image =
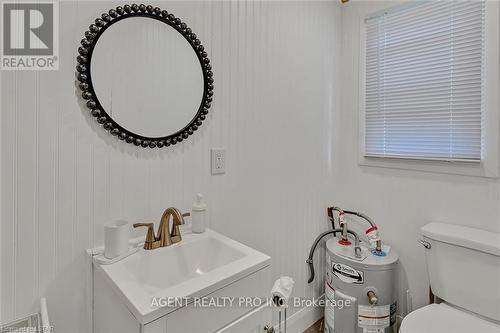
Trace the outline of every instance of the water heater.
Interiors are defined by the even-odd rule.
[[[326,304],[325,309],[325,333],[384,333],[395,332],[397,313],[397,274],[398,256],[395,251],[386,247],[383,252],[377,252],[361,245],[361,253],[355,253],[355,245],[346,244],[334,236],[326,242],[326,268],[325,291]]]

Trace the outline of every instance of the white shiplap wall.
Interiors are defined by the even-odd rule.
[[[407,287],[411,291],[414,310],[428,303],[428,281],[423,249],[416,241],[420,236],[420,228],[430,222],[443,222],[464,225],[496,232],[500,232],[500,180],[496,178],[487,178],[420,172],[390,168],[365,167],[359,164],[358,133],[359,87],[360,28],[362,20],[367,16],[387,9],[405,1],[351,1],[341,8],[342,28],[341,57],[343,86],[339,118],[334,127],[342,138],[334,144],[336,155],[340,157],[335,165],[333,183],[343,191],[331,194],[331,198],[342,207],[353,207],[368,214],[379,225],[382,238],[391,244],[400,256],[402,271],[401,284],[403,293]],[[399,308],[403,315],[406,311],[406,300],[402,296]],[[499,31],[492,33],[499,38]]]
[[[198,132],[180,145],[162,150],[143,150],[123,144],[110,137],[90,118],[78,96],[74,80],[76,50],[83,33],[96,16],[119,3],[81,2],[60,2],[60,70],[52,72],[3,72],[1,90],[2,195],[1,248],[1,321],[7,321],[35,310],[40,295],[48,297],[50,315],[57,332],[86,332],[90,330],[90,300],[85,289],[89,279],[84,252],[86,248],[102,244],[102,224],[121,217],[130,221],[157,221],[165,207],[172,206],[188,209],[196,192],[204,192],[210,205],[210,227],[273,256],[273,278],[283,274],[292,275],[296,282],[295,295],[300,296],[318,295],[321,288],[318,279],[313,287],[306,285],[307,268],[304,262],[313,239],[327,227],[324,211],[333,160],[331,152],[336,134],[331,132],[339,105],[340,8],[336,1],[153,2],[187,21],[206,46],[214,68],[216,87],[212,113]],[[227,148],[227,174],[211,177],[209,169],[209,148],[221,146]]]

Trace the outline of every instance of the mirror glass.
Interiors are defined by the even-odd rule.
[[[196,53],[188,42],[182,35],[169,25],[155,19],[144,17],[130,17],[113,24],[102,34],[96,44],[92,55],[90,71],[95,94],[104,109],[112,119],[121,126],[138,135],[154,138],[168,136],[184,128],[196,115],[203,97],[204,83],[202,68]]]

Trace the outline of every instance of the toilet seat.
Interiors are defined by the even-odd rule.
[[[400,328],[399,333],[476,333],[500,333],[500,326],[467,312],[459,310],[442,302],[441,304],[431,304],[414,311],[407,315],[403,320]]]

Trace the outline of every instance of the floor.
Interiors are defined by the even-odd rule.
[[[318,333],[322,332],[323,326],[323,318],[316,322],[310,327],[306,329],[303,333]]]

